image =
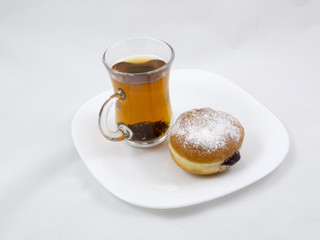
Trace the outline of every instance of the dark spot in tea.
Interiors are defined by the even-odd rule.
[[[167,132],[169,125],[170,124],[164,121],[157,121],[155,122],[142,122],[134,124],[129,124],[127,125],[131,130],[133,133],[133,135],[130,140],[135,141],[147,141],[154,140],[160,137]]]

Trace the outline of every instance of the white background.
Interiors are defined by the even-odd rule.
[[[0,172],[0,239],[195,239],[319,239],[320,235],[320,139],[320,83],[320,0],[238,0],[156,1],[148,0],[122,1],[101,0],[17,1],[1,0],[0,5]],[[172,69],[194,68],[212,71],[229,79],[251,94],[274,113],[286,125],[290,138],[290,150],[283,164],[267,177],[244,189],[219,199],[191,207],[169,210],[156,210],[137,207],[126,203],[113,196],[98,183],[85,167],[72,142],[70,127],[75,112],[83,103],[111,87],[106,71],[101,61],[103,51],[110,45],[118,41],[134,36],[150,36],[162,39],[170,43],[176,51],[176,58]]]

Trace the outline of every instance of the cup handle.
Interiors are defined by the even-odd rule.
[[[122,124],[121,123],[116,131],[111,131],[107,125],[107,117],[110,110],[114,103],[119,100],[125,100],[126,98],[125,92],[121,89],[119,89],[118,92],[113,94],[109,99],[105,101],[100,110],[99,115],[99,119],[98,124],[101,132],[103,136],[109,140],[114,141],[121,141],[125,139],[130,139],[132,135],[131,131],[126,125]]]

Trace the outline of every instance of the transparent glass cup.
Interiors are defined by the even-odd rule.
[[[170,68],[174,58],[174,49],[167,43],[158,39],[143,37],[139,37],[125,40],[115,44],[106,50],[103,56],[103,62],[108,71],[113,87],[115,93],[107,99],[101,108],[99,115],[99,127],[103,136],[109,140],[114,141],[120,141],[124,140],[129,144],[136,147],[149,147],[154,146],[162,142],[166,137],[172,123],[172,111],[169,92],[169,82]],[[117,130],[113,131],[108,127],[107,120],[109,111],[115,103],[115,118],[117,126]]]

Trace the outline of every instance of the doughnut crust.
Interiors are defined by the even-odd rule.
[[[180,115],[173,126],[170,133],[169,144],[170,153],[175,162],[186,171],[197,174],[210,174],[225,171],[230,165],[223,165],[224,161],[231,157],[236,152],[240,149],[244,138],[244,129],[240,123],[236,118],[229,114],[221,111],[217,111],[210,108],[202,108],[188,111]]]

